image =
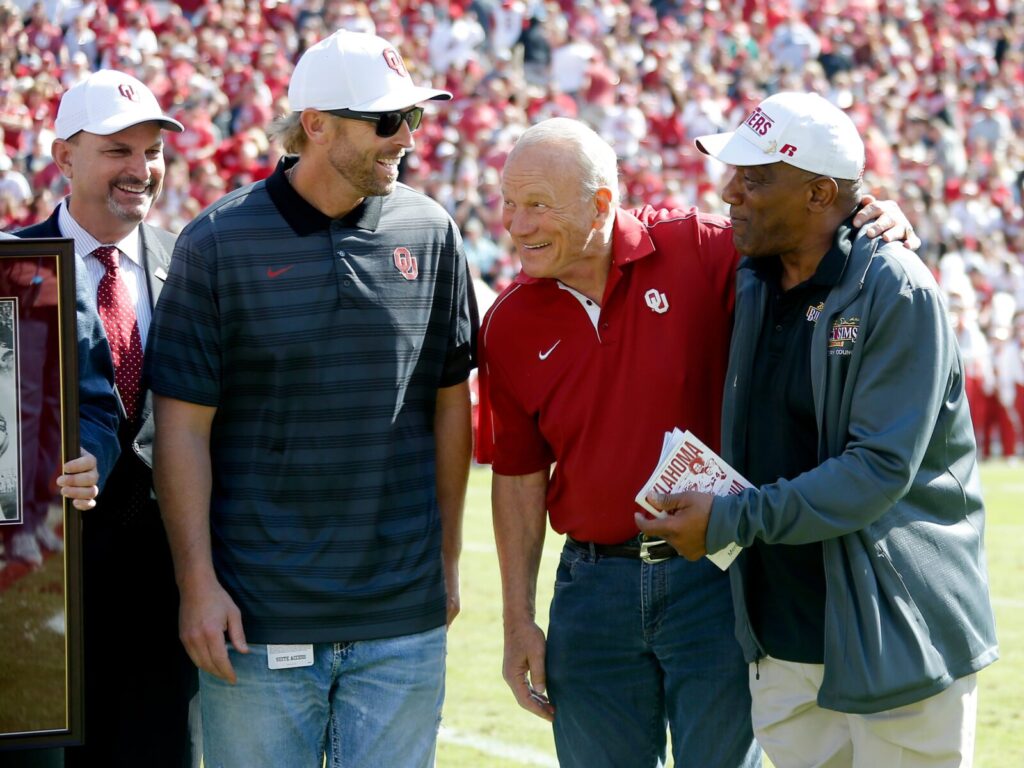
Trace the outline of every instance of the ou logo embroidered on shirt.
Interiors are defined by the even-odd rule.
[[[415,280],[418,276],[418,262],[416,257],[412,256],[409,250],[403,246],[395,249],[393,256],[395,266],[406,280]]]
[[[647,291],[644,296],[647,306],[653,311],[659,314],[664,314],[670,308],[665,293],[656,290],[652,288]]]

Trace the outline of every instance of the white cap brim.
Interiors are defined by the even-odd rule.
[[[779,162],[780,158],[776,155],[767,153],[763,150],[746,139],[736,131],[701,136],[695,139],[695,144],[700,151],[732,166],[753,166],[764,165]]]
[[[452,98],[452,94],[446,91],[416,86],[410,86],[404,89],[393,91],[366,102],[344,107],[356,111],[381,112],[406,109],[425,101],[434,100],[448,100]]]
[[[183,124],[165,115],[155,115],[147,116],[118,114],[101,121],[88,124],[81,124],[78,120],[68,119],[58,119],[55,124],[55,138],[65,140],[82,131],[96,135],[107,136],[137,125],[149,122],[156,122],[160,124],[161,128],[175,132],[184,132]]]
[[[127,119],[123,116],[116,116],[82,129],[90,133],[98,135],[110,135],[133,126],[149,122],[155,122],[160,123],[162,128],[175,132],[184,132],[184,124],[166,116],[158,116]]]

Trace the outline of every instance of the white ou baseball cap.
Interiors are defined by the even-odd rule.
[[[162,128],[181,133],[184,129],[181,123],[165,115],[152,91],[139,80],[127,74],[112,70],[99,70],[65,92],[61,98],[55,123],[55,138],[65,140],[81,131],[99,135],[109,135],[141,123],[152,121],[161,122]]]
[[[813,93],[781,92],[763,100],[736,131],[697,137],[694,142],[700,151],[732,166],[755,166],[783,162],[810,172],[839,179],[857,180],[862,176],[865,160],[865,148],[856,126],[844,112],[823,97]]]
[[[319,110],[347,109],[370,112],[401,110],[426,100],[447,100],[453,96],[448,92],[414,85],[401,57],[395,48],[385,40],[374,35],[340,30],[305,50],[297,63],[290,80],[288,96],[291,109],[296,112],[309,108]]]

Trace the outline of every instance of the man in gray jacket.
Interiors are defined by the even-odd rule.
[[[641,530],[665,538],[690,559],[735,542],[746,548],[731,569],[737,636],[749,661],[754,733],[776,766],[971,766],[976,713],[976,672],[998,658],[983,547],[984,513],[961,357],[937,286],[926,267],[901,245],[868,238],[851,227],[864,163],[864,146],[850,118],[824,99],[812,94],[781,93],[766,99],[735,132],[698,138],[699,149],[735,167],[722,195],[730,207],[734,244],[745,258],[738,270],[736,312],[723,410],[723,455],[756,486],[728,498],[690,492],[651,500],[672,515],[650,521],[638,515]]]

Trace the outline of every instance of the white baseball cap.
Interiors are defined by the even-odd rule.
[[[66,91],[61,98],[55,123],[55,134],[58,139],[67,139],[81,131],[99,135],[109,135],[141,123],[152,121],[160,122],[163,128],[177,132],[185,130],[181,123],[165,115],[152,91],[143,83],[130,75],[112,70],[99,70]]]
[[[823,97],[813,93],[781,92],[763,100],[736,131],[697,137],[694,142],[700,151],[732,166],[755,166],[783,162],[810,172],[840,179],[856,180],[862,176],[865,159],[865,148],[856,126],[844,112]]]
[[[375,35],[340,30],[305,50],[297,63],[290,80],[288,96],[291,109],[296,112],[309,108],[318,110],[347,109],[371,112],[401,110],[427,100],[447,100],[453,96],[448,92],[414,85],[399,53],[389,42]]]

